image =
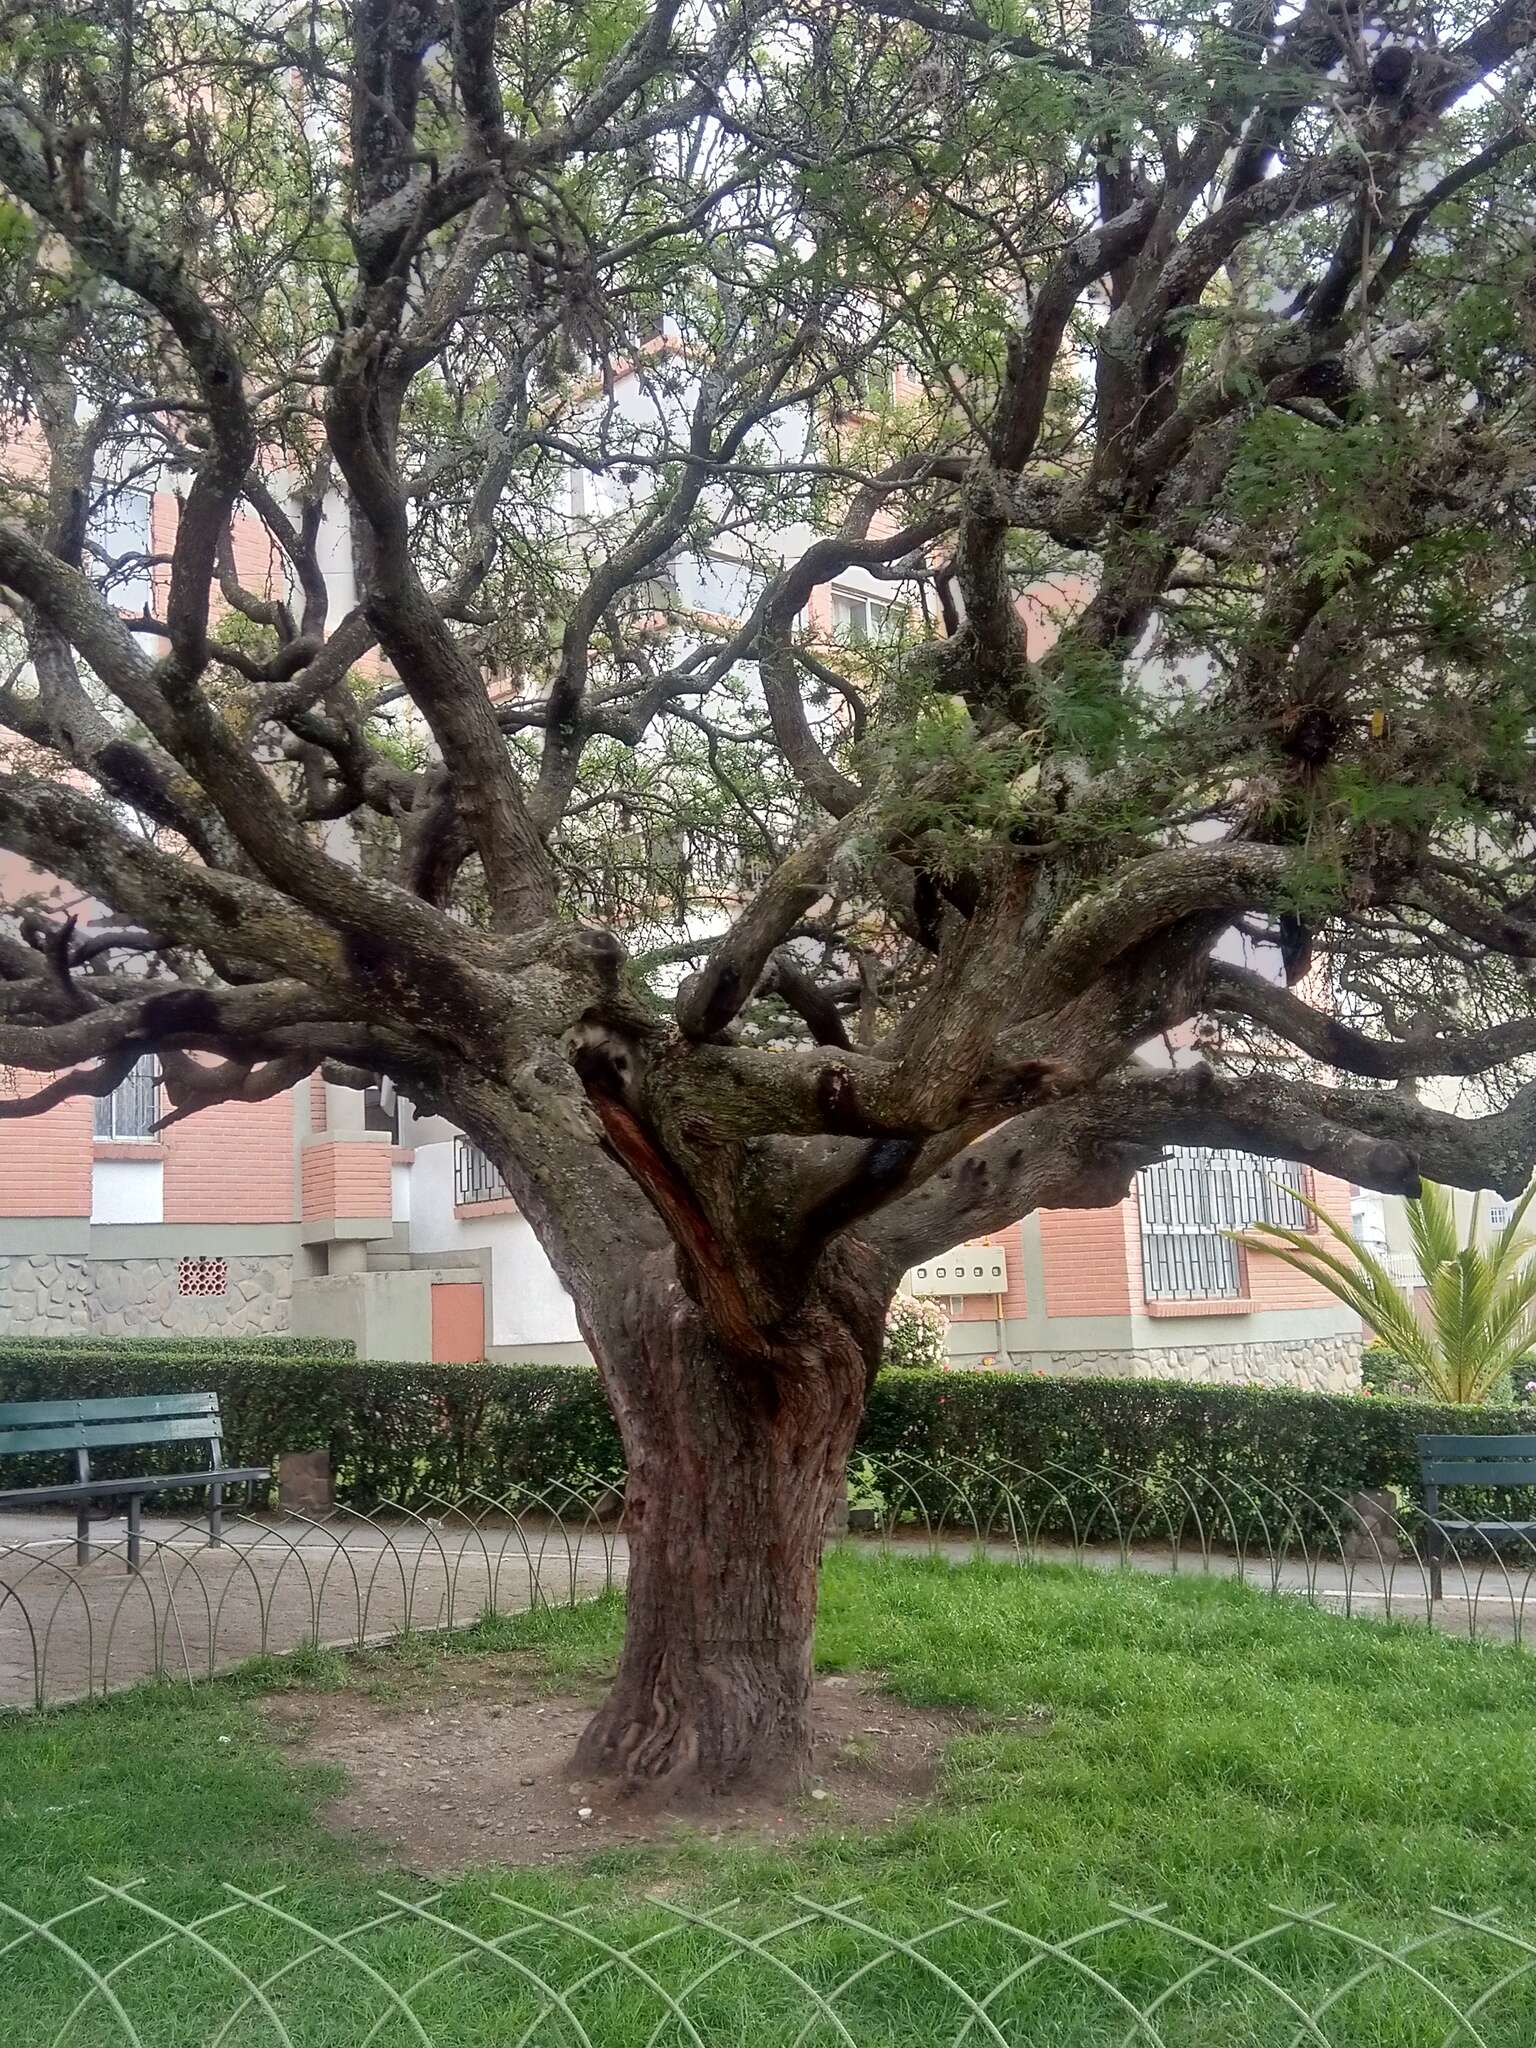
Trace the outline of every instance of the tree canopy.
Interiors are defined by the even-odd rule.
[[[23,904],[0,944],[0,1061],[58,1076],[6,1112],[109,1086],[154,1049],[177,1108],[284,1087],[311,1070],[384,1075],[468,1129],[496,1159],[567,1281],[624,1421],[641,1404],[619,1353],[656,1357],[662,1313],[782,1383],[835,1324],[867,1365],[875,1316],[908,1263],[1035,1207],[1108,1201],[1170,1143],[1229,1144],[1411,1194],[1420,1176],[1517,1193],[1536,1159],[1532,710],[1533,11],[1529,0],[1037,7],[922,0],[358,0],[354,3],[11,6],[0,108],[0,391],[11,425],[0,561],[12,648],[1,699],[0,841],[106,908],[76,924]],[[123,547],[127,508],[151,486],[178,496],[173,534]],[[1488,1083],[1471,1115],[1423,1099],[1441,1076]]]

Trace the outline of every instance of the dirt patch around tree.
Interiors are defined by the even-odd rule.
[[[534,1671],[524,1681],[515,1658],[453,1658],[451,1671],[427,1698],[379,1698],[364,1691],[288,1692],[268,1704],[269,1725],[295,1761],[340,1766],[348,1787],[321,1815],[334,1831],[367,1837],[381,1860],[425,1876],[441,1876],[476,1865],[555,1865],[617,1846],[704,1840],[790,1841],[820,1832],[875,1829],[908,1815],[932,1795],[946,1747],[957,1735],[984,1725],[976,1716],[912,1707],[885,1694],[866,1676],[833,1676],[817,1680],[814,1697],[815,1746],[810,1777],[790,1798],[731,1801],[705,1817],[648,1812],[598,1791],[573,1773],[570,1756],[595,1704],[594,1697],[544,1691]]]

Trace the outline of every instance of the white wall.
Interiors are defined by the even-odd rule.
[[[485,1249],[489,1251],[491,1310],[490,1342],[496,1346],[582,1342],[571,1301],[525,1220],[518,1214],[455,1217],[453,1197],[453,1143],[417,1144],[411,1172],[410,1245],[412,1254]]]
[[[97,1160],[92,1167],[91,1223],[96,1224],[161,1224],[164,1219],[163,1188],[163,1164],[158,1158],[141,1161]]]

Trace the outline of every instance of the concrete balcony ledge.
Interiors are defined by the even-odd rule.
[[[1194,1318],[1206,1316],[1223,1316],[1246,1315],[1255,1312],[1257,1305],[1251,1298],[1227,1297],[1206,1298],[1188,1297],[1184,1298],[1163,1298],[1147,1301],[1144,1306],[1145,1315],[1157,1319]]]
[[[390,1238],[394,1235],[394,1222],[389,1214],[363,1217],[322,1217],[305,1219],[299,1227],[300,1241],[307,1245],[322,1244],[345,1241]]]

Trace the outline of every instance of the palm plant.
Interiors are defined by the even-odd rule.
[[[1309,1197],[1296,1195],[1322,1228],[1318,1235],[1264,1221],[1232,1236],[1247,1249],[1274,1257],[1312,1279],[1357,1313],[1379,1341],[1396,1352],[1423,1394],[1448,1403],[1481,1404],[1495,1392],[1536,1341],[1536,1240],[1520,1235],[1526,1212],[1536,1194],[1536,1180],[1520,1197],[1503,1228],[1486,1244],[1477,1243],[1478,1202],[1474,1202],[1467,1242],[1459,1242],[1452,1197],[1445,1187],[1425,1180],[1420,1196],[1405,1204],[1426,1298],[1423,1311],[1381,1260]]]

